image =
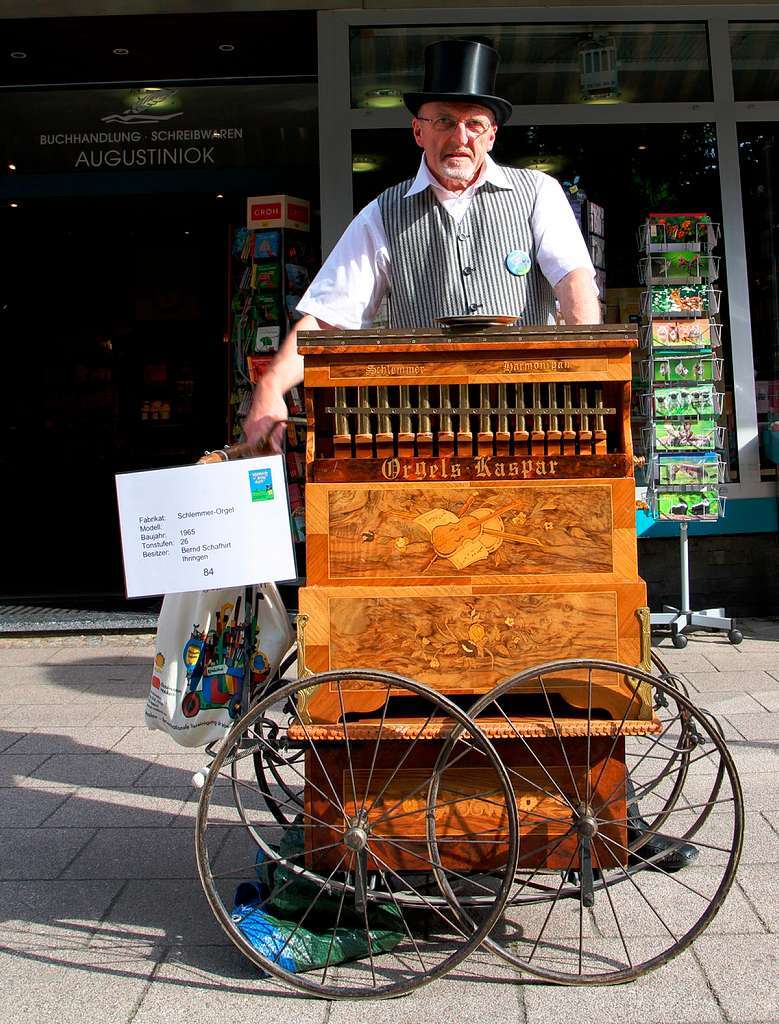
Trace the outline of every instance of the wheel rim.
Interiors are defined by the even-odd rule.
[[[330,672],[289,684],[263,699],[234,726],[217,753],[201,793],[196,830],[197,865],[208,900],[222,928],[247,957],[263,969],[309,993],[328,998],[380,998],[402,994],[447,972],[479,946],[497,919],[511,887],[517,855],[517,817],[509,779],[489,741],[450,700],[422,685],[385,672]],[[332,916],[324,932],[331,937],[325,965],[307,974],[290,973],[280,953],[269,957],[253,946],[232,918],[232,894],[238,882],[254,878],[254,858],[258,849],[287,873],[285,885],[302,882],[312,885],[317,894],[295,922],[302,929],[329,897]],[[436,880],[437,859],[426,838],[426,817],[465,820],[464,804],[488,797],[502,803],[503,843],[492,886],[483,885],[478,921],[462,918],[459,908],[441,895]],[[296,822],[278,822],[264,805],[252,760],[267,741],[257,723],[271,719],[306,749],[306,772],[288,765],[279,769],[289,788],[306,780],[307,798]],[[341,718],[337,750],[320,737],[327,731],[303,721],[294,698],[312,685],[329,685],[342,707],[356,683],[382,689],[382,705],[371,726]],[[373,914],[384,906],[394,915],[400,940],[394,949],[335,967],[329,961],[338,924],[361,913],[366,934]],[[489,772],[489,782],[452,797],[448,773],[456,770],[457,762],[476,763],[480,781]],[[496,841],[494,822],[462,833],[476,854]],[[280,838],[292,839],[296,828],[309,837],[310,854],[277,852]],[[414,710],[402,741],[393,711],[399,703],[412,701]],[[233,790],[217,784],[223,779],[242,794],[238,806],[225,805],[220,796]],[[455,888],[463,871],[446,862],[442,873]],[[445,783],[437,802],[429,803],[432,776]],[[437,755],[442,745],[430,736],[449,736],[444,763]],[[337,771],[330,770],[334,755],[341,752]],[[273,908],[266,898],[256,912]]]
[[[677,708],[664,732],[625,739],[625,764],[649,832],[633,832],[637,821],[628,809],[623,769],[621,788],[603,792],[602,765],[615,758],[620,739],[608,741],[605,751],[595,734],[604,728],[586,711],[588,729],[580,747],[590,759],[582,771],[566,757],[555,732],[546,750],[557,741],[561,748],[552,771],[533,761],[533,749],[522,752],[529,767],[508,768],[513,783],[536,810],[519,812],[522,848],[500,935],[491,934],[485,945],[522,971],[560,984],[613,984],[631,980],[677,955],[705,928],[721,906],[735,876],[743,835],[743,804],[737,773],[718,728],[710,717],[693,706],[688,697],[662,681],[623,665],[596,661],[568,661],[549,664],[507,680],[477,702],[469,712],[502,752],[492,725],[513,693],[539,680],[552,694],[555,677],[580,671],[592,682],[593,673],[626,675],[651,685]],[[674,874],[663,869],[651,843],[665,838],[676,847],[691,837],[699,849],[699,863]],[[539,862],[568,855],[555,874]],[[665,779],[656,781],[655,756]],[[554,815],[544,820],[544,810],[554,806]],[[659,744],[678,749],[675,758]],[[536,835],[552,836],[545,846]],[[455,891],[448,890],[449,899],[458,900]]]

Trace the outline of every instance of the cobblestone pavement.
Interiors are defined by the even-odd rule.
[[[144,729],[143,712],[152,652],[151,637],[0,639],[2,726],[0,730],[0,975],[3,979],[0,1022],[56,1021],[187,1024],[264,1019],[275,1022],[364,1021],[423,1022],[505,1020],[543,1024],[603,1022],[776,1024],[779,1009],[779,621],[746,620],[744,644],[732,648],[721,635],[692,636],[686,650],[676,651],[665,639],[657,651],[686,681],[695,700],[720,717],[741,775],[747,806],[747,840],[737,882],[714,925],[683,955],[630,985],[591,989],[517,983],[511,971],[483,951],[443,979],[396,1001],[369,1004],[308,1000],[258,976],[218,929],[195,874],[192,835],[197,794],[191,776],[204,762],[200,752],[181,752],[167,737]]]

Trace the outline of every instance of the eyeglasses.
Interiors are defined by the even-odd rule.
[[[479,137],[494,127],[486,118],[471,118],[460,120],[444,115],[433,118],[424,117],[417,115],[417,120],[431,123],[433,130],[439,133],[451,133],[460,123],[464,125],[467,134],[471,137]]]

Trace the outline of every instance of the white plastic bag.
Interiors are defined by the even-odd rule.
[[[250,630],[251,686],[252,692],[275,673],[281,660],[294,642],[288,617],[276,585],[271,583],[251,587],[252,600],[246,608],[245,587],[165,595],[159,619],[150,691],[145,712],[146,726],[167,732],[178,744],[188,747],[201,746],[221,739],[237,717],[247,710],[250,695],[244,693],[246,629]]]

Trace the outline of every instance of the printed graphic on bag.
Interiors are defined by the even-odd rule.
[[[663,493],[657,494],[658,514],[660,519],[679,521],[694,519],[707,520],[713,520],[719,518],[719,491],[715,488],[701,491],[694,491]]]
[[[270,468],[262,468],[248,471],[252,502],[271,500],[274,498],[271,470]]]

